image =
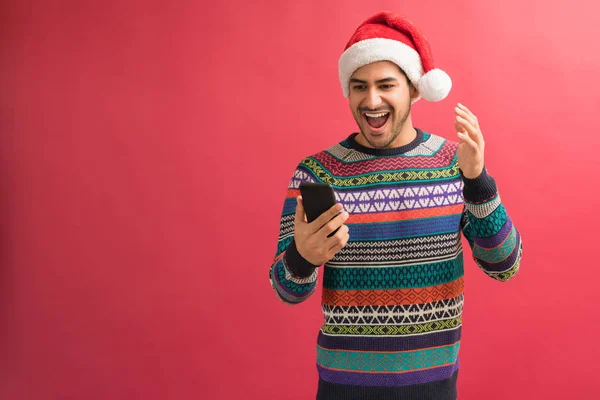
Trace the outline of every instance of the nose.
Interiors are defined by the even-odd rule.
[[[372,87],[368,90],[367,96],[364,102],[364,106],[370,109],[375,109],[381,105],[382,101],[377,89]]]

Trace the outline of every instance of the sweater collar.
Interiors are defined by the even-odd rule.
[[[409,143],[399,147],[387,148],[379,149],[367,147],[360,144],[355,139],[358,134],[357,132],[353,133],[347,138],[347,142],[351,148],[363,153],[376,156],[391,156],[400,155],[409,151],[419,146],[423,142],[424,134],[422,130],[415,127],[416,132],[417,130],[417,135],[415,139]]]

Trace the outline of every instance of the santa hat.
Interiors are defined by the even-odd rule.
[[[389,12],[381,12],[368,19],[359,26],[347,44],[345,50],[339,60],[339,76],[345,98],[349,96],[349,83],[352,75],[359,67],[378,61],[388,60],[395,63],[405,72],[409,79],[418,90],[420,96],[413,100],[413,103],[421,97],[428,101],[434,102],[442,100],[447,96],[450,91],[452,84],[450,77],[442,70],[435,68],[430,48],[426,38],[410,21],[396,14]]]

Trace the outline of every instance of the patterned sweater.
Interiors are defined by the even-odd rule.
[[[485,171],[475,179],[466,179],[458,167],[457,156],[458,144],[416,128],[417,139],[402,147],[382,149],[366,148],[355,141],[356,133],[326,150],[302,160],[293,174],[283,206],[277,250],[269,275],[272,287],[283,302],[292,305],[304,301],[315,291],[319,267],[308,262],[298,252],[293,238],[295,207],[301,181],[326,182],[333,186],[337,199],[348,213],[349,242],[324,266],[322,302],[324,323],[318,334],[316,353],[317,368],[319,375],[317,399],[456,399],[464,283],[462,232],[470,246],[476,263],[489,277],[505,282],[518,272],[522,251],[521,238],[502,204],[494,179]]]

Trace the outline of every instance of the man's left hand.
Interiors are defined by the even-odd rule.
[[[474,179],[478,177],[483,170],[484,164],[484,151],[485,143],[481,131],[477,117],[465,106],[459,103],[455,110],[456,117],[454,123],[459,138],[458,153],[458,164],[464,176],[469,179]]]

